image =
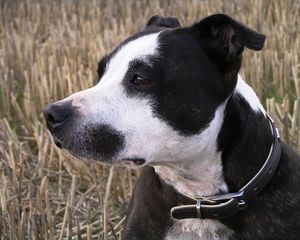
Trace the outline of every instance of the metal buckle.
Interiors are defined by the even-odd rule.
[[[247,204],[246,204],[245,200],[241,199],[242,196],[243,198],[244,192],[245,191],[240,191],[238,192],[228,193],[214,196],[202,197],[198,197],[200,196],[195,197],[196,201],[197,201],[195,206],[196,208],[197,216],[199,219],[203,219],[203,217],[201,213],[201,205],[204,201],[204,204],[208,203],[209,204],[221,204],[222,201],[228,200],[235,199],[239,202],[237,202],[237,207],[239,210],[243,210],[247,208]]]
[[[245,191],[241,191],[239,192],[229,193],[213,196],[207,197],[208,200],[215,201],[219,201],[228,200],[234,198],[238,198],[238,199],[243,196],[244,192]]]
[[[202,199],[200,198],[195,199],[197,200],[196,209],[198,218],[202,219],[201,210],[201,203]]]
[[[244,195],[244,191],[238,191],[240,192],[229,193],[218,195],[206,197],[196,197],[197,202],[196,209],[197,208],[197,213],[198,217],[202,217],[201,214],[200,210],[201,202],[205,201],[210,203],[215,204],[218,202],[221,202],[227,200],[233,199],[237,199],[238,201],[238,206],[240,210],[246,209],[247,206],[245,201],[242,199],[240,198]],[[199,208],[199,211],[198,209]]]

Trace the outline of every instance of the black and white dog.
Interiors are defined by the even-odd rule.
[[[144,31],[134,35],[123,42],[99,62],[98,71],[99,83],[92,88],[76,93],[65,99],[48,106],[44,112],[48,127],[57,146],[80,158],[94,160],[133,167],[145,166],[138,181],[129,206],[123,237],[124,240],[142,239],[165,240],[181,239],[228,240],[254,239],[283,240],[300,240],[300,160],[296,153],[284,143],[280,143],[277,130],[254,92],[238,74],[241,65],[243,49],[261,50],[264,44],[265,36],[250,29],[225,15],[217,14],[208,17],[189,27],[182,27],[176,18],[155,16],[150,19]]]

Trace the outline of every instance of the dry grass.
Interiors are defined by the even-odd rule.
[[[81,162],[62,155],[50,141],[42,117],[42,109],[46,104],[64,97],[71,93],[91,86],[96,76],[96,61],[120,41],[134,32],[143,28],[145,23],[150,16],[156,14],[177,16],[186,25],[212,13],[221,12],[227,13],[267,35],[268,40],[263,52],[255,53],[247,51],[242,72],[246,79],[257,91],[267,109],[276,120],[286,141],[300,151],[300,22],[300,2],[291,0],[215,1],[149,1],[145,0],[139,1],[55,1],[11,1],[0,1],[0,239],[120,239],[124,213],[136,176],[135,172]]]

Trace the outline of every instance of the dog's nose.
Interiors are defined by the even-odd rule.
[[[69,116],[71,115],[72,111],[72,106],[69,102],[63,103],[59,102],[61,103],[56,103],[48,105],[44,110],[44,116],[46,120],[47,126],[50,131],[52,131],[56,128],[62,125]]]

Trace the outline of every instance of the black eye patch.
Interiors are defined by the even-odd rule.
[[[149,66],[141,59],[135,59],[131,61],[130,60],[127,71],[124,78],[123,82],[126,81],[128,82],[131,79],[136,75],[143,76],[141,77],[146,77],[145,74],[149,73]]]
[[[137,95],[142,96],[146,94],[152,94],[158,86],[162,77],[162,73],[158,58],[154,56],[148,56],[144,58],[135,59],[130,62],[128,66],[128,69],[122,82],[122,83],[125,88],[127,94],[131,96]],[[137,84],[137,80],[139,80],[139,84]]]

